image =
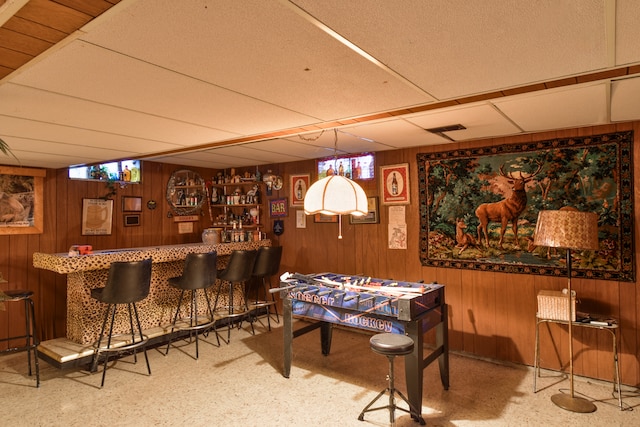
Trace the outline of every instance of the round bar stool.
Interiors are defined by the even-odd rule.
[[[103,387],[110,353],[117,353],[132,350],[135,362],[137,362],[137,348],[142,346],[149,376],[151,373],[146,346],[149,338],[143,334],[137,310],[136,303],[146,298],[149,294],[151,277],[152,259],[148,258],[140,261],[120,261],[111,263],[107,280],[105,287],[91,289],[91,296],[98,301],[108,304],[105,314],[99,338],[96,344],[92,364],[92,372],[97,370],[100,354],[105,353],[104,367],[102,376],[101,387]],[[128,309],[128,315],[130,335],[114,335],[113,333],[118,305],[126,305]],[[110,318],[110,325],[106,346],[102,346],[102,341],[107,323]],[[133,324],[134,315],[136,323],[135,329]]]
[[[242,323],[242,317],[249,313],[245,291],[246,281],[251,278],[257,256],[257,250],[234,250],[231,254],[226,268],[218,272],[218,279],[229,282],[229,302],[224,311],[218,314],[226,318],[228,327],[227,344],[230,342],[230,336],[231,326],[234,319],[239,319],[239,323],[238,327],[240,328]],[[234,305],[234,284],[240,284],[242,288],[243,301],[242,305]],[[214,311],[216,311],[222,287],[223,286],[219,286],[214,305]],[[253,322],[251,322],[252,333],[255,333],[253,326]]]
[[[33,352],[36,375],[36,387],[40,386],[39,364],[37,352],[37,348],[39,341],[37,337],[34,304],[32,297],[34,292],[30,290],[8,290],[4,291],[0,291],[0,304],[6,302],[13,302],[24,301],[25,317],[25,331],[24,335],[17,336],[0,339],[0,342],[25,339],[25,346],[15,347],[10,347],[1,351],[0,353],[5,353],[21,351],[27,350],[28,368],[28,376],[32,375],[31,353]]]
[[[275,308],[276,322],[280,323],[274,294],[271,294],[271,298],[268,297],[269,291],[271,287],[271,277],[278,273],[282,255],[282,246],[263,246],[258,249],[257,258],[254,267],[252,276],[260,283],[255,283],[253,293],[255,297],[251,302],[254,315],[257,319],[258,310],[265,308],[269,332],[271,329],[270,321],[271,315],[271,305]],[[261,289],[263,294],[264,299],[260,299]]]
[[[212,329],[216,335],[217,345],[221,346],[215,324],[215,319],[210,300],[207,290],[215,283],[217,274],[216,261],[217,263],[217,252],[209,252],[207,253],[190,253],[186,255],[183,273],[180,277],[168,278],[169,285],[181,291],[179,300],[173,320],[165,355],[168,354],[172,339],[175,330],[184,330],[189,331],[189,339],[195,334],[196,360],[199,356],[198,339],[198,331]],[[178,321],[178,318],[185,294],[189,290],[191,293],[191,299],[189,316]],[[198,317],[198,290],[201,290],[206,301],[208,316],[204,316]]]
[[[391,425],[395,425],[395,410],[398,409],[408,413],[423,426],[425,422],[416,408],[414,408],[408,400],[400,391],[395,388],[394,379],[394,358],[397,356],[405,356],[413,352],[414,348],[414,341],[409,337],[404,335],[388,333],[382,333],[370,337],[370,346],[373,351],[387,357],[389,361],[389,372],[388,379],[389,383],[388,387],[383,390],[363,409],[358,418],[360,421],[364,421],[364,413],[388,408],[390,415],[390,421]],[[389,404],[381,407],[371,408],[374,403],[383,396],[387,392],[389,392]],[[404,402],[409,406],[409,410],[396,405],[395,394],[401,397]]]

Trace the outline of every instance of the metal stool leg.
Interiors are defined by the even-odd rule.
[[[389,374],[388,376],[389,386],[383,390],[363,409],[358,418],[360,421],[364,421],[364,413],[378,410],[389,409],[390,424],[395,426],[395,410],[397,409],[405,412],[411,415],[411,417],[417,421],[422,425],[426,424],[423,418],[419,414],[417,410],[400,391],[395,389],[394,374],[394,355],[387,356],[389,363]],[[387,392],[389,392],[389,401],[388,405],[374,408],[370,408]],[[396,405],[395,393],[409,406],[409,410]]]

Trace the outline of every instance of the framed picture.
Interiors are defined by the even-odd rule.
[[[138,197],[122,196],[122,212],[142,212],[142,197]]]
[[[83,199],[82,214],[82,235],[110,235],[112,231],[113,200],[109,199],[88,199]]]
[[[310,185],[310,174],[303,174],[299,175],[290,175],[290,198],[291,206],[303,206],[306,193]]]
[[[306,215],[303,210],[296,210],[296,228],[306,228]]]
[[[124,216],[124,226],[127,227],[135,227],[139,225],[140,225],[140,214],[128,214]]]
[[[338,221],[338,215],[327,215],[318,213],[314,215],[314,222],[317,223],[337,223]]]
[[[17,167],[8,167],[0,166],[0,235],[25,234],[43,234],[43,184],[46,173],[45,169],[36,169]]]
[[[350,224],[374,224],[379,223],[378,204],[378,197],[367,197],[368,212],[365,216],[357,216],[349,215],[350,220]]]
[[[288,216],[288,211],[287,198],[281,198],[277,199],[269,200],[269,209],[270,217],[284,217]]]
[[[380,166],[380,183],[382,202],[385,205],[402,204],[409,204],[410,200],[409,173],[409,167],[408,163],[385,166]]]
[[[140,218],[141,218],[140,214],[127,214],[125,215],[124,216],[124,225],[125,227],[134,226],[140,226]]]

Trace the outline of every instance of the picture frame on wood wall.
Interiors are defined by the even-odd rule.
[[[113,199],[96,199],[84,198],[82,206],[82,235],[110,235],[112,231],[113,203]]]
[[[44,221],[43,198],[44,177],[46,176],[46,170],[29,168],[0,166],[0,235],[31,234],[42,234]]]
[[[403,164],[389,165],[380,167],[380,188],[383,205],[404,205],[410,203],[409,168],[408,162]]]

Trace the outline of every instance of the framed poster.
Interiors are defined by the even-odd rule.
[[[350,220],[350,224],[374,224],[379,223],[378,206],[378,197],[367,197],[368,213],[362,216],[357,216],[349,215]]]
[[[88,199],[83,199],[82,214],[82,235],[110,235],[112,231],[113,200],[109,199]]]
[[[23,234],[43,234],[43,188],[46,171],[42,169],[36,169],[17,167],[8,167],[0,166],[0,235]]]
[[[409,204],[410,200],[409,173],[409,167],[408,162],[404,164],[401,164],[385,166],[380,167],[380,185],[382,200],[383,205],[403,204]]]
[[[290,198],[291,206],[304,206],[304,198],[308,189],[310,185],[310,174],[303,174],[299,175],[290,175]]]
[[[288,216],[288,211],[287,198],[281,198],[277,199],[269,200],[269,209],[270,217],[284,217]]]

